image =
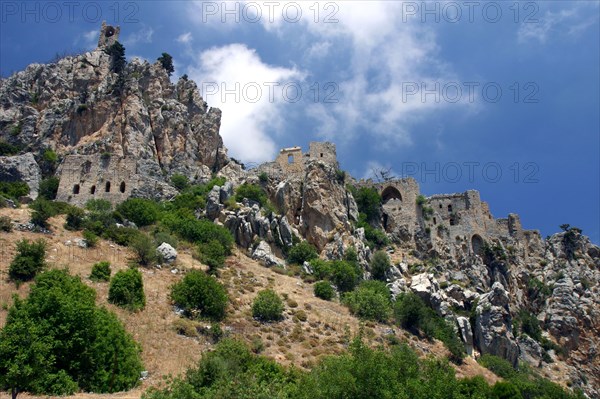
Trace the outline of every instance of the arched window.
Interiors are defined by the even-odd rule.
[[[105,185],[105,192],[110,192],[111,188],[111,185],[110,181],[107,181]]]
[[[394,187],[390,186],[389,186],[383,190],[382,195],[382,200],[384,204],[392,200],[402,201],[402,197],[400,192],[399,191],[399,190]]]
[[[95,194],[96,188],[96,187],[94,184],[90,189],[90,194],[93,194],[91,195]]]
[[[448,211],[448,213],[452,213],[452,206],[450,203],[447,207]]]
[[[120,191],[121,193],[125,193],[126,186],[125,182],[121,182],[120,187]]]
[[[472,249],[475,254],[482,256],[483,254],[484,241],[483,240],[479,235],[476,234],[472,236],[471,243]]]
[[[79,184],[75,184],[73,187],[73,194],[79,194],[80,190],[80,186]]]

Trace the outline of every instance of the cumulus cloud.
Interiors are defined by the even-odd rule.
[[[291,82],[302,81],[304,74],[295,68],[288,68],[270,65],[262,61],[256,51],[243,44],[231,44],[224,46],[211,48],[200,53],[196,58],[195,65],[189,68],[188,73],[191,78],[200,83],[202,94],[209,105],[220,108],[223,112],[221,128],[220,132],[231,155],[246,162],[260,162],[273,159],[276,147],[272,137],[283,124],[287,102],[282,97],[282,86]]]

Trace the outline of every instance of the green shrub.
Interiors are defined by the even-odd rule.
[[[525,309],[520,309],[513,322],[516,328],[526,334],[538,342],[542,342],[542,331],[538,320],[536,316],[530,312]]]
[[[212,272],[216,272],[216,270],[224,266],[225,262],[225,249],[222,245],[219,240],[212,240],[207,243],[201,243],[198,245],[199,255],[200,261],[209,266],[209,270]]]
[[[237,188],[235,197],[237,202],[242,202],[244,198],[257,202],[262,206],[267,205],[267,197],[265,193],[261,187],[257,185],[252,184],[244,183]]]
[[[358,283],[360,279],[359,271],[356,266],[346,261],[332,261],[332,273],[331,280],[340,292],[348,292],[353,290]]]
[[[207,243],[213,240],[219,241],[225,250],[225,256],[231,255],[231,251],[234,243],[232,235],[226,228],[204,219],[198,220],[191,211],[183,209],[182,210],[167,212],[163,215],[162,222],[165,227],[178,234],[186,240],[195,243]]]
[[[133,245],[134,242],[139,242],[142,244],[146,244],[145,240],[139,237],[144,234],[137,229],[128,227],[118,227],[114,224],[109,227],[104,230],[105,231],[100,230],[103,237],[112,241],[119,245],[126,246]],[[151,258],[152,254],[153,253],[147,252]],[[144,248],[149,251],[147,247]],[[93,233],[96,233],[95,229]],[[141,249],[144,249],[143,245]]]
[[[15,155],[19,153],[21,149],[17,146],[11,144],[2,139],[0,139],[0,156],[10,156]]]
[[[268,182],[269,178],[267,173],[265,172],[261,172],[258,176],[260,182],[264,183]]]
[[[518,389],[513,383],[509,382],[499,381],[492,388],[492,398],[497,399],[523,399],[523,397]]]
[[[9,267],[9,276],[12,281],[26,281],[30,280],[45,267],[45,257],[47,245],[45,240],[39,239],[36,241],[30,241],[26,239],[21,239],[17,244],[17,253]]]
[[[129,245],[134,252],[135,256],[135,261],[140,265],[145,266],[149,266],[156,262],[158,258],[155,245],[152,239],[145,234],[141,233],[132,238]]]
[[[84,228],[85,216],[85,212],[80,208],[73,206],[67,211],[65,227],[66,229],[75,231],[80,230]]]
[[[146,301],[144,292],[142,275],[137,269],[129,268],[130,269],[118,271],[110,282],[108,297],[108,301],[113,304],[123,307],[132,311],[144,309]]]
[[[330,279],[333,274],[333,265],[331,261],[327,261],[317,258],[316,259],[312,259],[309,263],[313,271],[313,276],[317,279],[322,280],[326,280]]]
[[[84,230],[82,234],[89,248],[95,248],[99,240],[98,236],[93,232],[89,230]]]
[[[510,379],[515,377],[517,372],[510,363],[506,360],[497,356],[492,355],[488,354],[484,354],[477,359],[478,363],[491,371],[495,374],[505,379]]]
[[[47,222],[48,219],[56,215],[56,209],[51,202],[45,199],[38,197],[35,201],[30,204],[30,208],[34,210],[31,215],[31,223],[39,227],[48,228],[49,226]]]
[[[17,299],[10,309],[5,326],[0,332],[0,390],[27,391],[35,395],[68,395],[79,391],[92,392],[115,392],[129,390],[138,383],[142,367],[139,347],[125,330],[116,316],[105,309],[96,307],[94,290],[85,285],[78,277],[69,276],[65,270],[52,270],[39,274],[26,300]]]
[[[383,282],[370,280],[371,281],[364,281],[353,291],[345,295],[344,302],[349,308],[351,312],[360,318],[370,320],[382,322],[386,322],[389,318],[391,314],[391,300],[389,290]]]
[[[173,174],[171,178],[171,184],[176,188],[181,191],[184,190],[189,187],[190,183],[188,177],[184,175],[180,174]]]
[[[125,218],[133,222],[139,227],[147,226],[154,223],[158,220],[160,209],[159,211],[159,206],[155,201],[139,198],[130,198],[117,206],[116,210]]]
[[[179,243],[178,238],[166,232],[162,231],[156,231],[154,234],[154,242],[157,247],[161,245],[163,243],[167,243],[176,249],[177,248]]]
[[[363,228],[365,233],[365,238],[369,247],[376,249],[381,248],[389,244],[389,239],[384,231],[375,228],[370,225],[365,214],[361,213],[359,215],[359,220],[356,225],[357,228]]]
[[[314,288],[314,295],[319,298],[326,300],[330,300],[335,296],[335,292],[333,288],[329,282],[325,281],[319,281],[315,283]]]
[[[366,221],[370,223],[379,221],[382,199],[376,188],[368,187],[361,187],[357,189],[351,186],[349,188],[357,204],[359,212],[364,214]]]
[[[376,251],[373,255],[370,263],[370,267],[372,278],[378,280],[382,281],[386,281],[386,276],[391,267],[390,259],[388,255],[385,251]]]
[[[255,298],[252,305],[252,315],[253,317],[262,321],[277,321],[282,319],[283,315],[284,306],[283,302],[277,293],[271,289],[267,289],[259,292]]]
[[[172,56],[167,53],[163,52],[161,56],[157,59],[161,64],[161,65],[165,70],[170,77],[173,72],[174,72],[174,69]]]
[[[56,197],[59,185],[59,177],[51,176],[40,181],[39,188],[39,195],[43,198],[48,200],[52,200],[56,199]]]
[[[112,205],[109,201],[102,199],[91,199],[87,201],[85,205],[85,209],[89,210],[90,212],[99,213],[108,213],[112,211]]]
[[[420,329],[424,335],[429,338],[436,338],[443,342],[451,354],[451,360],[460,363],[465,355],[464,345],[455,332],[452,326],[432,309],[426,305],[420,297],[413,293],[402,293],[396,297],[396,302],[394,306],[394,315],[397,323],[406,328],[415,332]]]
[[[109,281],[111,274],[110,262],[103,261],[97,263],[93,265],[92,270],[90,276],[89,275],[90,280],[97,282],[102,281]]]
[[[19,181],[15,182],[11,182],[1,181],[0,184],[0,194],[4,197],[11,199],[15,201],[18,201],[20,197],[28,195],[30,191],[29,186],[25,182]]]
[[[171,290],[171,298],[176,305],[183,309],[188,317],[194,317],[207,318],[213,320],[220,320],[224,318],[228,300],[226,290],[215,278],[204,273],[202,271],[192,270],[186,274],[182,280],[174,285]]]
[[[12,223],[10,218],[6,216],[2,216],[1,218],[0,216],[0,231],[6,232],[8,233],[12,231]]]
[[[294,264],[302,265],[306,261],[310,261],[318,257],[318,255],[315,247],[306,241],[303,241],[293,246],[289,251],[288,256],[288,262]]]

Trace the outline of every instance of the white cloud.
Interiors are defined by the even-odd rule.
[[[597,2],[585,2],[569,2],[567,8],[555,9],[556,7],[566,3],[548,3],[544,5],[548,7],[540,17],[536,17],[528,23],[522,23],[518,31],[518,39],[519,43],[527,43],[534,41],[544,44],[552,37],[568,36],[569,37],[576,37],[593,25],[598,22],[598,8],[599,6]]]
[[[144,26],[139,30],[131,34],[127,35],[123,42],[125,46],[134,46],[140,43],[152,43],[152,38],[154,31],[151,27]]]
[[[187,32],[182,34],[176,39],[177,42],[186,44],[191,42],[193,38],[191,32]]]
[[[99,30],[90,30],[90,31],[83,33],[74,40],[74,45],[81,45],[87,50],[91,50],[96,48],[99,35]]]
[[[189,68],[188,75],[199,84],[205,100],[212,106],[220,108],[223,112],[220,132],[231,155],[247,162],[260,162],[274,159],[276,147],[274,141],[269,135],[283,125],[286,103],[281,97],[281,87],[274,87],[272,96],[268,86],[277,83],[282,84],[302,80],[304,74],[298,70],[270,65],[262,61],[256,51],[242,44],[232,44],[222,47],[215,47],[202,52],[197,56],[196,65]]]
[[[337,83],[339,91],[336,95],[340,102],[334,104],[314,103],[307,106],[307,113],[315,122],[320,136],[337,141],[354,140],[358,134],[368,134],[382,143],[380,147],[392,150],[412,143],[411,129],[414,124],[443,109],[454,107],[473,109],[477,107],[467,102],[467,96],[462,97],[456,104],[446,101],[422,100],[421,95],[403,96],[407,84],[442,85],[459,80],[450,67],[440,60],[434,27],[421,24],[418,19],[402,21],[403,3],[399,1],[304,2],[261,2],[244,1],[237,3],[239,22],[234,15],[224,13],[221,2],[210,6],[205,3],[195,2],[188,14],[204,26],[224,26],[226,30],[248,25],[247,18],[254,18],[252,12],[244,14],[243,8],[258,5],[262,15],[259,22],[265,30],[283,40],[295,40],[294,45],[300,47],[305,61],[324,60],[318,67],[339,70]],[[301,6],[301,18],[296,22],[289,22],[297,5]],[[340,50],[348,56],[341,61],[339,52],[335,57],[326,57],[331,50]],[[324,23],[327,17],[333,19],[332,23]],[[322,87],[329,82],[315,82]],[[209,7],[217,7],[208,14]],[[289,4],[288,13],[283,12]]]

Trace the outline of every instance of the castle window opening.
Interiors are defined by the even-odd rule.
[[[125,182],[121,182],[120,187],[120,191],[121,193],[125,193],[126,186]]]
[[[324,154],[322,153],[320,153],[320,157],[323,158]]]
[[[75,184],[73,187],[73,194],[79,194],[80,190],[80,186],[79,184]]]
[[[455,217],[451,217],[450,220],[450,225],[452,226],[456,225],[456,221]]]
[[[288,164],[292,164],[294,161],[294,156],[292,155],[288,155]]]
[[[448,208],[448,212],[451,213],[452,213],[452,206],[450,203],[447,208]]]
[[[435,216],[433,219],[433,224],[436,225],[437,223]]]
[[[401,193],[393,186],[388,186],[388,187],[384,189],[381,195],[382,196],[382,200],[384,204],[392,200],[400,201],[401,203],[402,199]]]
[[[471,240],[471,246],[474,254],[476,254],[482,256],[483,254],[484,242],[480,235],[474,234]]]
[[[90,189],[90,194],[93,194],[91,195],[95,194],[96,188],[96,187],[94,184]]]
[[[440,210],[442,208],[442,204],[440,202],[439,206]]]
[[[105,185],[105,192],[110,192],[111,188],[111,184],[108,180]]]

